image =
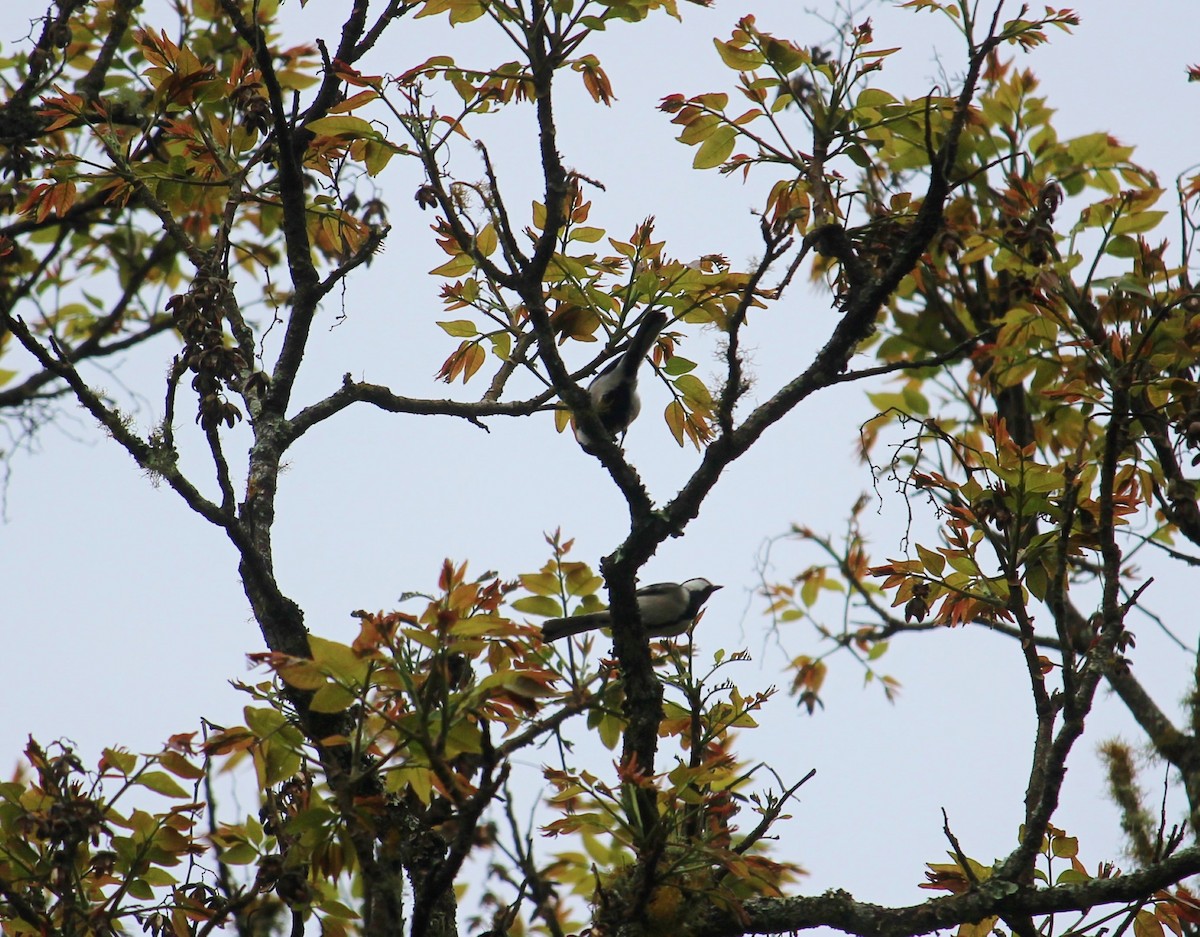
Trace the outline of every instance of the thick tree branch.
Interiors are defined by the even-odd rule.
[[[274,67],[274,57],[265,35],[259,26],[246,20],[235,0],[220,0],[221,7],[239,36],[251,51],[268,94],[273,134],[277,143],[279,178],[278,188],[287,261],[294,293],[281,348],[273,370],[263,408],[281,416],[285,413],[305,352],[320,295],[320,279],[312,259],[307,224],[308,205],[301,159],[308,135],[294,133],[290,117]]]
[[[1084,911],[1110,904],[1129,903],[1139,905],[1153,892],[1200,872],[1200,847],[1192,847],[1145,869],[1115,877],[1045,888],[1020,887],[993,879],[964,894],[935,899],[919,905],[893,908],[855,901],[847,892],[835,891],[821,896],[772,899],[750,899],[739,906],[746,919],[740,922],[732,915],[712,909],[694,933],[699,937],[737,937],[744,934],[782,934],[826,926],[864,937],[911,937],[951,928],[965,922],[976,922],[992,916],[1036,916],[1068,911]]]

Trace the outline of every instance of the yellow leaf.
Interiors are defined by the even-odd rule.
[[[278,675],[285,683],[294,688],[305,690],[315,690],[327,683],[327,678],[313,662],[305,659],[297,659],[280,664],[275,668]]]
[[[752,71],[764,64],[765,58],[762,53],[754,49],[743,48],[739,47],[732,42],[723,42],[714,38],[714,44],[723,61],[729,68],[740,71]]]
[[[945,565],[945,557],[941,554],[917,544],[916,549],[919,556],[926,570],[935,576],[941,575]]]
[[[116,768],[120,771],[122,775],[129,776],[135,769],[137,762],[137,756],[129,752],[109,748],[104,750],[103,755],[103,760],[106,764]]]
[[[379,97],[378,92],[368,89],[359,92],[329,108],[329,114],[339,114],[352,111],[359,107],[371,102]]]
[[[521,613],[545,617],[561,616],[563,612],[561,605],[555,600],[547,596],[533,595],[518,599],[512,603],[512,608]]]
[[[429,769],[420,767],[403,767],[388,772],[386,777],[385,786],[389,792],[394,793],[410,790],[425,804],[430,804],[433,787],[432,773]]]
[[[378,131],[367,121],[361,118],[350,115],[341,115],[320,118],[306,125],[307,129],[316,134],[321,135],[339,137],[351,137],[355,138],[367,136],[378,137]]]
[[[347,689],[333,682],[326,684],[316,691],[310,702],[310,707],[314,712],[331,713],[342,712],[349,708],[358,698]]]
[[[686,412],[680,401],[672,401],[666,408],[664,415],[667,424],[680,447],[684,446],[684,427],[686,420]]]
[[[720,126],[720,117],[715,114],[701,114],[688,122],[677,139],[687,145],[694,145],[707,140]]]
[[[587,243],[593,243],[598,241],[604,236],[605,232],[602,228],[586,226],[577,226],[570,231],[569,240],[580,241]]]
[[[1163,937],[1164,931],[1162,924],[1153,913],[1147,910],[1140,910],[1134,920],[1133,930],[1135,937]]]
[[[487,337],[492,345],[492,351],[495,356],[503,361],[509,361],[511,354],[511,335],[507,332],[501,332]]]
[[[496,249],[498,242],[497,234],[493,225],[489,222],[479,233],[475,239],[475,246],[477,251],[483,256],[490,256]]]
[[[454,278],[461,277],[475,269],[475,261],[467,254],[459,254],[444,264],[430,271],[432,275]]]
[[[1124,214],[1116,220],[1112,228],[1112,235],[1147,232],[1155,228],[1166,215],[1166,211],[1143,211],[1130,214]]]
[[[361,683],[366,677],[369,666],[368,662],[359,657],[350,646],[319,637],[315,635],[309,635],[309,645],[314,661],[328,673],[344,682]]]
[[[990,937],[997,921],[999,917],[992,916],[974,924],[964,924],[960,925],[956,937]]]
[[[358,141],[354,149],[354,156],[362,162],[370,176],[374,177],[385,168],[394,154],[404,151],[385,141],[373,140]]]
[[[159,763],[170,772],[180,777],[190,780],[196,780],[205,776],[204,770],[188,761],[178,752],[168,751],[158,757]]]
[[[607,714],[601,717],[597,727],[599,737],[603,745],[610,750],[614,750],[620,740],[620,735],[625,723],[619,717]]]
[[[190,796],[168,773],[160,771],[147,771],[137,777],[135,783],[165,796],[175,798],[186,798]]]
[[[693,375],[685,374],[676,379],[674,383],[677,390],[683,395],[685,399],[694,404],[698,408],[707,410],[711,408],[713,401],[710,393],[705,385]]]
[[[478,329],[475,324],[469,320],[454,320],[452,321],[438,321],[436,324],[448,334],[455,337],[466,338],[473,337],[479,334]]]
[[[480,345],[476,344],[470,347],[465,355],[464,384],[478,371],[483,364],[486,358],[486,353]]]

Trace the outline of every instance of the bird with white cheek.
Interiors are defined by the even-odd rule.
[[[723,587],[702,578],[695,578],[682,583],[655,583],[636,590],[636,597],[641,621],[647,635],[652,638],[674,637],[683,634],[692,626],[710,595]],[[609,609],[591,613],[547,620],[542,627],[542,640],[549,642],[588,631],[613,627],[614,621]]]

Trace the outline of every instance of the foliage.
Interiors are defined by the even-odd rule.
[[[336,46],[286,46],[277,3],[179,2],[173,32],[132,0],[59,0],[4,68],[0,169],[11,182],[0,243],[0,413],[29,432],[53,419],[58,398],[80,403],[137,462],[228,538],[265,645],[241,725],[176,737],[150,757],[111,748],[91,770],[67,747],[28,744],[29,773],[0,787],[0,919],[8,933],[279,932],[454,934],[468,861],[488,862],[477,912],[489,933],[778,934],[823,925],[861,934],[1048,932],[1064,912],[1082,912],[1072,933],[1100,933],[1117,917],[1139,934],[1194,932],[1200,920],[1184,880],[1200,871],[1200,850],[1183,827],[1150,821],[1128,749],[1114,742],[1105,751],[1136,869],[1086,868],[1079,839],[1054,826],[1068,760],[1103,685],[1113,689],[1178,778],[1193,820],[1200,808],[1199,714],[1181,729],[1157,706],[1131,663],[1128,620],[1151,582],[1128,561],[1141,548],[1194,566],[1200,514],[1188,468],[1200,458],[1200,390],[1195,379],[1200,303],[1188,270],[1200,182],[1179,183],[1180,261],[1150,237],[1167,215],[1158,179],[1103,133],[1061,141],[1022,57],[1078,21],[1068,9],[978,19],[976,4],[911,0],[914,14],[947,16],[963,35],[963,74],[953,88],[909,100],[879,84],[893,48],[877,44],[870,21],[846,26],[839,48],[801,47],[744,17],[716,47],[734,90],[667,94],[660,105],[700,170],[769,182],[757,216],[762,255],[743,271],[715,252],[687,262],[671,255],[648,216],[614,234],[588,223],[602,189],[559,154],[555,120],[561,82],[579,83],[595,105],[610,105],[615,92],[593,47],[595,32],[678,8],[671,0],[506,3],[501,0],[394,0],[350,10]],[[796,701],[813,714],[835,655],[851,652],[893,697],[899,681],[877,670],[892,640],[935,629],[982,626],[1013,638],[1038,716],[1017,848],[990,864],[965,856],[947,821],[950,863],[930,863],[926,887],[950,893],[910,908],[876,908],[842,893],[790,896],[801,868],[767,854],[773,827],[804,781],[740,759],[736,744],[774,693],[745,695],[733,681],[745,654],[722,650],[701,662],[690,643],[649,643],[640,624],[637,572],[667,539],[682,535],[726,470],[789,412],[835,384],[884,377],[895,383],[869,395],[879,414],[860,429],[865,460],[906,499],[920,533],[892,557],[869,557],[859,502],[841,541],[797,524],[792,533],[820,557],[790,581],[764,587],[778,623],[810,621],[823,645],[791,660]],[[360,611],[352,645],[314,636],[275,576],[273,542],[278,476],[292,445],[353,404],[479,422],[554,409],[560,431],[574,419],[596,443],[594,455],[629,505],[629,533],[593,571],[556,532],[541,570],[468,578],[466,563],[447,560],[418,610]],[[389,206],[375,193],[397,161],[423,176],[414,202],[432,214],[447,347],[439,379],[484,388],[476,400],[411,398],[349,376],[333,394],[305,402],[295,391],[319,307],[387,241]],[[672,397],[662,419],[676,441],[700,453],[693,473],[670,502],[656,505],[581,386],[613,359],[646,314],[670,314],[649,365]],[[800,274],[826,285],[839,317],[813,360],[751,402],[742,349],[750,315],[786,308]],[[376,75],[382,38],[403,19],[429,16],[494,32],[514,58],[470,68],[443,53]],[[168,345],[162,421],[143,433],[87,369],[117,352],[161,354]],[[519,107],[533,111],[540,193],[526,213],[505,196],[486,142],[489,115]],[[604,586],[615,622],[612,657],[597,656],[603,637],[549,646],[531,620],[599,609]],[[214,776],[252,767],[259,813],[231,818],[216,800]],[[535,821],[517,820],[515,770],[532,751],[549,753]],[[723,335],[720,380],[705,384],[683,351],[704,327]],[[589,731],[614,755],[611,769],[587,767],[575,733]],[[183,438],[204,445],[212,481],[184,467]],[[480,179],[451,174],[448,153],[472,152]],[[592,359],[572,373],[560,348],[594,346]],[[251,440],[244,468],[226,455],[237,433]],[[867,350],[877,363],[851,371],[851,356]]]

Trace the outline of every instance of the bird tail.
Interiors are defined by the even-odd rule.
[[[611,626],[611,617],[607,611],[600,611],[587,614],[563,618],[548,619],[542,626],[542,637],[544,642],[551,642],[587,631]]]
[[[668,315],[660,310],[655,310],[646,314],[642,319],[622,358],[621,368],[628,374],[636,373],[644,359],[648,354],[659,333],[664,329],[669,320]]]

